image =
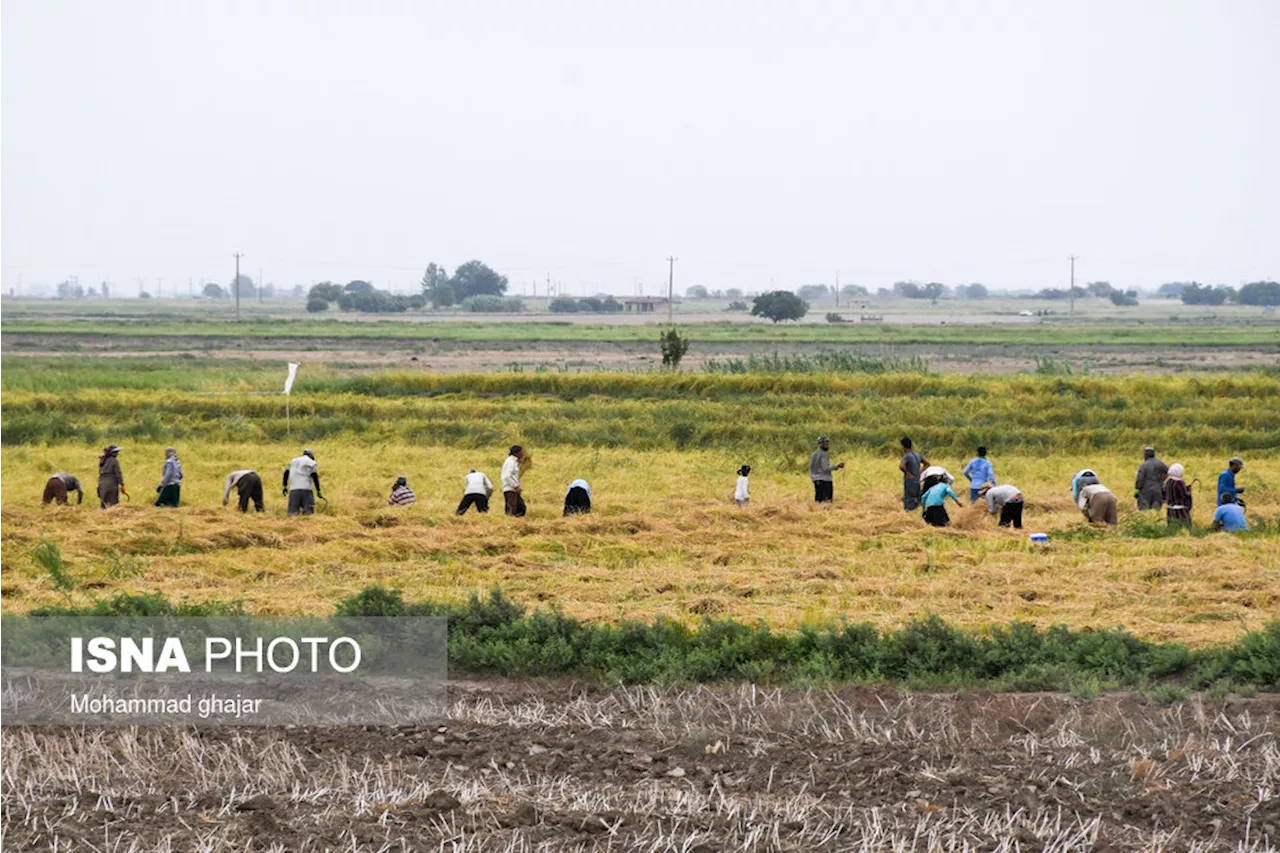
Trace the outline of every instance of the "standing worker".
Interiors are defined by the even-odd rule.
[[[1192,509],[1192,496],[1189,486],[1184,480],[1184,469],[1183,465],[1176,463],[1169,466],[1164,484],[1163,496],[1167,511],[1167,525],[1171,527],[1182,526],[1190,529],[1192,525],[1191,513]]]
[[[900,441],[903,453],[899,463],[899,468],[903,475],[903,505],[905,511],[912,511],[918,508],[920,504],[921,489],[920,474],[923,469],[929,467],[928,461],[920,454],[914,451],[912,439],[904,436]]]
[[[750,502],[749,487],[749,475],[751,471],[751,466],[747,465],[742,465],[738,471],[738,478],[736,482],[734,498],[735,505],[741,508],[748,507]]]
[[[955,502],[958,507],[963,506],[949,484],[944,481],[939,481],[923,493],[921,500],[923,507],[923,519],[929,525],[941,527],[948,526],[950,521],[945,505],[945,501],[948,496]]]
[[[456,515],[464,515],[471,506],[475,506],[478,512],[487,513],[489,509],[489,498],[493,491],[493,485],[487,475],[474,469],[470,469],[464,480],[465,484],[464,495],[456,511]]]
[[[158,495],[155,506],[168,506],[175,507],[179,506],[180,499],[181,481],[183,477],[182,467],[175,448],[171,446],[165,449],[165,459],[160,482],[156,489]]]
[[[119,503],[119,496],[122,492],[127,495],[122,472],[118,457],[121,447],[113,444],[107,446],[99,460],[99,469],[98,492],[101,507],[105,509]]]
[[[1235,487],[1235,477],[1244,467],[1243,461],[1239,456],[1231,458],[1227,469],[1223,471],[1219,478],[1217,487],[1218,505],[1233,504],[1237,496],[1246,490],[1242,487]]]
[[[526,515],[527,507],[522,496],[522,488],[520,480],[520,463],[525,454],[521,445],[512,445],[509,451],[509,455],[502,466],[501,477],[501,483],[504,495],[504,511],[507,516],[522,517]]]
[[[996,486],[984,486],[980,491],[980,496],[985,498],[988,513],[995,514],[998,509],[1000,513],[998,527],[1006,527],[1011,525],[1015,529],[1022,529],[1022,518],[1024,503],[1024,496],[1017,487],[1010,484]]]
[[[1097,482],[1080,488],[1079,492],[1078,505],[1085,516],[1091,523],[1103,523],[1109,526],[1115,526],[1117,522],[1117,501],[1115,495],[1106,487]]]
[[[1138,510],[1154,509],[1159,510],[1164,502],[1164,483],[1170,469],[1157,456],[1154,447],[1146,447],[1143,452],[1144,460],[1137,470],[1134,493]]]
[[[65,472],[61,472],[54,475],[47,481],[43,495],[42,500],[45,505],[55,502],[59,505],[68,505],[69,491],[74,491],[78,494],[77,505],[83,503],[83,490],[78,478]]]
[[[256,472],[250,469],[241,469],[228,474],[224,482],[224,493],[222,499],[223,507],[228,505],[232,488],[236,489],[238,496],[238,510],[243,513],[247,512],[250,501],[254,503],[256,512],[264,512],[264,494],[262,480]]]
[[[563,515],[580,514],[590,513],[592,497],[589,484],[583,479],[576,479],[569,484],[564,504]]]
[[[284,471],[282,483],[283,487],[282,494],[288,497],[287,512],[289,516],[314,514],[316,497],[323,497],[317,469],[317,464],[312,450],[306,448],[302,455],[292,460]]]
[[[989,484],[993,487],[997,485],[992,464],[987,458],[987,448],[980,445],[977,449],[977,456],[966,465],[962,472],[970,481],[970,504],[977,502],[979,492],[984,485]]]
[[[388,500],[388,505],[396,506],[411,505],[416,503],[416,494],[408,486],[406,476],[399,476],[396,480],[390,493]]]
[[[818,449],[811,455],[810,474],[815,488],[815,503],[833,502],[833,481],[832,472],[846,467],[844,462],[832,466],[829,456],[830,441],[828,437],[824,436],[818,439]]]

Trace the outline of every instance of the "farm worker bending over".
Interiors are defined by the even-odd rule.
[[[962,505],[948,483],[944,482],[938,482],[922,494],[923,516],[924,521],[930,525],[940,527],[949,525],[950,519],[945,507],[945,498],[950,497],[958,507]]]
[[[929,467],[928,461],[919,453],[914,451],[912,439],[904,436],[901,440],[901,445],[904,452],[899,463],[899,468],[903,475],[903,505],[905,511],[912,511],[919,507],[922,489],[920,476],[923,468]]]
[[[113,444],[107,446],[99,460],[98,494],[102,509],[118,504],[120,492],[127,494],[118,457],[121,447]]]
[[[1024,504],[1024,497],[1018,488],[1010,484],[998,486],[984,486],[980,491],[980,495],[985,498],[988,514],[994,514],[1000,510],[998,526],[1005,527],[1012,525],[1013,529],[1022,529],[1022,516]]]
[[[1117,501],[1115,495],[1104,486],[1095,482],[1080,489],[1078,505],[1085,516],[1091,523],[1104,523],[1109,526],[1114,526],[1117,522]]]
[[[811,456],[810,473],[815,489],[815,501],[820,503],[833,501],[833,481],[832,472],[846,467],[844,462],[832,466],[829,456],[830,442],[828,437],[823,436],[818,439],[818,447]]]
[[[1248,532],[1249,528],[1245,519],[1244,507],[1233,501],[1228,503],[1221,503],[1216,510],[1212,522],[1213,530],[1224,530],[1228,532]],[[1229,499],[1228,494],[1220,495],[1220,500]]]
[[[734,497],[735,504],[739,507],[745,507],[749,506],[750,497],[749,494],[749,475],[752,468],[748,465],[744,465],[739,468]]]
[[[78,494],[77,505],[83,503],[83,489],[78,479],[72,475],[60,472],[51,477],[46,484],[42,498],[44,505],[54,502],[60,505],[68,505],[69,491],[74,491]]]
[[[283,492],[288,498],[287,514],[291,516],[298,515],[310,515],[314,513],[316,496],[323,497],[317,470],[317,466],[313,452],[307,448],[301,456],[291,460],[283,475]]]
[[[179,506],[181,482],[183,475],[182,467],[175,448],[171,446],[166,448],[165,452],[166,456],[160,482],[156,489],[158,495],[155,506],[168,506],[175,507]]]
[[[492,483],[486,474],[471,468],[469,472],[464,478],[465,485],[464,495],[456,511],[456,515],[464,515],[471,506],[475,506],[478,512],[487,513],[489,509],[489,500],[494,488]]]
[[[222,501],[223,506],[228,505],[231,491],[234,487],[238,494],[238,507],[240,512],[247,512],[250,501],[254,503],[256,512],[264,512],[264,497],[263,486],[260,476],[254,471],[250,469],[241,469],[230,473],[225,479]]]
[[[928,490],[939,483],[944,483],[951,486],[954,482],[954,479],[945,468],[938,466],[928,466],[921,473],[921,489],[922,493]]]
[[[504,495],[505,515],[517,517],[522,517],[526,514],[527,508],[522,496],[522,489],[520,479],[520,462],[524,455],[523,448],[519,445],[514,445],[510,448],[509,455],[502,466],[501,477],[501,482]]]
[[[591,491],[587,482],[583,479],[576,479],[569,484],[564,504],[563,515],[590,513],[591,509]]]
[[[1243,460],[1239,457],[1234,457],[1229,460],[1229,466],[1220,476],[1218,481],[1217,492],[1219,496],[1219,505],[1234,503],[1237,496],[1246,490],[1242,487],[1236,488],[1235,483],[1235,477],[1244,467]]]
[[[1100,482],[1095,472],[1089,468],[1085,468],[1076,474],[1071,481],[1071,489],[1073,502],[1079,502],[1081,488],[1082,489],[1087,486],[1097,484]]]
[[[970,481],[970,503],[976,502],[979,492],[983,485],[989,484],[993,486],[997,485],[992,464],[987,458],[987,449],[983,447],[977,447],[977,457],[971,460],[965,467],[962,472]]]
[[[1154,447],[1145,447],[1144,452],[1144,460],[1137,470],[1134,493],[1139,510],[1160,509],[1164,501],[1164,481],[1169,469],[1156,455]]]
[[[1164,485],[1163,495],[1167,511],[1167,523],[1169,527],[1182,526],[1191,528],[1192,495],[1189,486],[1184,480],[1184,468],[1181,464],[1175,463],[1169,467]]]
[[[416,503],[416,495],[413,490],[408,487],[406,476],[401,476],[396,479],[388,499],[388,505],[398,506],[401,505],[410,505]]]

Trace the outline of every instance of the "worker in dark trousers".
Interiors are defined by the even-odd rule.
[[[247,512],[250,501],[254,503],[256,512],[264,512],[264,497],[263,486],[260,476],[254,471],[250,469],[244,469],[231,472],[226,478],[224,485],[223,506],[228,505],[231,491],[235,488],[239,497],[238,507],[240,512]]]

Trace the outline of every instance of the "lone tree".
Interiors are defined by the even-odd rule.
[[[677,328],[673,327],[660,333],[660,345],[664,367],[668,367],[673,370],[678,370],[680,362],[690,346],[688,338],[681,336]]]
[[[804,317],[808,310],[808,303],[792,292],[779,290],[765,293],[755,297],[751,310],[751,315],[766,317],[775,323],[786,320],[798,320]]]
[[[449,276],[443,268],[432,262],[427,267],[421,282],[421,294],[436,307],[450,307],[456,302],[456,294],[449,280]]]
[[[508,286],[508,279],[478,260],[472,260],[458,267],[450,281],[456,299],[460,301],[474,296],[483,295],[504,296]]]
[[[202,290],[202,296],[206,298],[219,299],[223,299],[228,297],[228,292],[220,285],[216,283],[210,282],[205,284]]]

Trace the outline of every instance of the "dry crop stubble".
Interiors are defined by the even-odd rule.
[[[453,516],[467,468],[477,467],[496,481],[506,445],[478,451],[344,440],[314,444],[331,513],[306,519],[285,519],[279,484],[284,464],[302,448],[276,444],[179,444],[186,472],[181,509],[152,508],[163,444],[131,444],[121,457],[134,502],[103,513],[90,494],[81,508],[41,507],[38,497],[49,474],[67,469],[91,482],[97,451],[82,445],[37,445],[3,449],[3,599],[6,613],[69,600],[80,605],[118,592],[161,592],[175,600],[243,600],[248,611],[265,614],[329,612],[338,600],[371,583],[400,588],[409,599],[455,600],[499,585],[513,600],[554,605],[585,620],[728,617],[784,628],[843,618],[891,627],[929,610],[962,627],[979,628],[1016,619],[1077,627],[1124,626],[1142,638],[1201,646],[1225,642],[1280,616],[1280,541],[1276,535],[1145,538],[1120,532],[1087,531],[1065,488],[1072,473],[1088,463],[1116,490],[1124,513],[1136,460],[1112,453],[1089,457],[995,457],[997,475],[1027,492],[1026,530],[1001,530],[977,508],[953,509],[954,528],[932,530],[901,509],[899,477],[893,457],[834,453],[850,467],[837,475],[835,506],[816,507],[805,471],[778,472],[776,464],[720,452],[534,448],[538,462],[524,480],[531,514],[524,519],[503,518],[499,495],[488,515]],[[263,475],[269,511],[244,516],[219,504],[224,475],[247,464]],[[1262,486],[1280,480],[1278,460],[1252,457],[1241,481],[1250,484],[1250,513],[1269,520],[1280,514],[1280,500]],[[58,543],[76,588],[62,592],[29,554],[43,539]],[[579,475],[592,483],[594,514],[567,519],[560,516],[565,487]],[[734,471],[742,462],[753,463],[751,508],[732,506]],[[411,508],[386,507],[386,494],[398,474],[406,474],[420,501]],[[1221,465],[1214,457],[1181,457],[1190,474],[1212,484]],[[1207,526],[1211,499],[1201,485],[1195,521]],[[1025,535],[1033,530],[1050,532],[1048,547],[1031,547]],[[939,459],[957,472],[964,460]]]

